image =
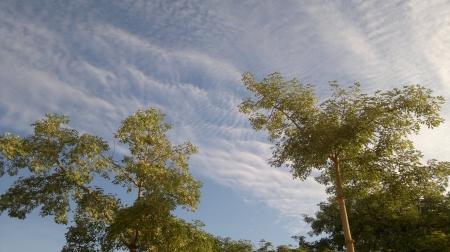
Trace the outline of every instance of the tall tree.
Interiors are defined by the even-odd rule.
[[[76,130],[62,126],[69,122],[68,117],[55,114],[33,123],[34,134],[22,138],[5,134],[0,137],[0,175],[7,173],[12,176],[17,175],[23,168],[28,168],[30,175],[26,177],[19,177],[9,189],[0,196],[0,213],[7,210],[9,216],[24,219],[34,208],[40,208],[40,216],[53,216],[57,224],[68,224],[68,213],[74,212],[74,225],[68,228],[66,235],[67,243],[62,251],[112,251],[118,249],[126,249],[130,251],[207,251],[212,249],[216,239],[202,230],[200,223],[188,223],[170,213],[178,206],[194,211],[199,203],[201,182],[194,179],[188,172],[188,158],[198,150],[189,142],[173,146],[165,133],[174,126],[163,122],[165,116],[157,108],[138,111],[124,120],[115,136],[121,143],[129,146],[129,155],[125,155],[117,161],[110,153],[108,143],[99,137],[88,134],[79,134]],[[97,180],[102,177],[108,179],[113,178],[112,183],[124,188],[126,192],[135,194],[131,204],[125,204],[116,196],[99,187]],[[76,208],[71,210],[71,202],[75,202]]]
[[[341,89],[335,81],[329,83],[334,91],[332,97],[319,105],[312,85],[301,85],[297,79],[285,81],[279,73],[274,73],[260,82],[256,81],[251,73],[246,73],[242,80],[245,85],[254,95],[254,99],[246,98],[238,107],[241,112],[250,115],[249,121],[255,130],[268,130],[270,141],[276,142],[270,164],[276,167],[285,165],[291,168],[294,178],[306,179],[313,169],[318,169],[322,174],[317,180],[326,185],[332,184],[339,208],[344,236],[344,242],[348,251],[354,251],[354,241],[351,235],[344,198],[343,185],[352,180],[376,186],[385,169],[406,169],[412,165],[419,165],[420,153],[415,150],[411,141],[406,138],[409,134],[418,133],[422,124],[430,128],[438,126],[443,120],[438,113],[444,100],[441,96],[431,96],[432,91],[418,85],[406,86],[401,89],[395,88],[391,91],[385,92],[378,91],[372,96],[360,93],[360,84],[356,83],[347,90]]]

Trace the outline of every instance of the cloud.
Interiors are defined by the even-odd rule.
[[[243,98],[250,95],[240,81],[242,72],[252,71],[258,80],[275,71],[281,71],[287,80],[297,76],[302,83],[316,83],[318,97],[323,100],[330,95],[328,81],[338,79],[344,87],[356,81],[362,82],[364,91],[384,90],[416,83],[420,83],[435,90],[437,94],[449,94],[449,68],[450,20],[448,3],[444,0],[431,3],[395,1],[311,2],[286,2],[282,4],[267,2],[211,2],[199,4],[186,0],[167,5],[164,1],[124,1],[102,6],[97,3],[86,1],[62,6],[51,4],[41,7],[40,3],[11,5],[0,3],[0,109],[2,116],[0,127],[25,132],[30,132],[29,124],[46,113],[59,112],[71,116],[73,128],[102,136],[112,142],[112,133],[116,131],[122,119],[142,108],[159,107],[167,114],[167,121],[177,125],[169,137],[176,143],[190,141],[199,147],[200,153],[192,158],[192,171],[200,176],[208,177],[222,185],[243,193],[246,202],[264,202],[269,208],[278,210],[281,222],[294,234],[307,227],[298,224],[302,213],[313,214],[319,201],[326,198],[324,188],[311,179],[305,181],[293,180],[287,169],[274,169],[267,164],[271,152],[266,133],[252,131],[245,115],[240,115],[236,107]],[[430,158],[449,159],[448,122],[440,128],[422,133],[413,139],[417,146]],[[448,104],[443,107],[443,116],[449,121],[450,109]],[[118,146],[117,152],[127,152]]]
[[[242,141],[235,141],[217,140],[210,144],[216,147],[202,150],[192,160],[193,171],[209,178],[220,184],[239,192],[244,193],[247,202],[253,202],[248,197],[265,204],[270,208],[277,210],[280,222],[289,229],[292,234],[298,233],[307,229],[307,227],[302,221],[301,214],[305,213],[311,215],[315,212],[317,203],[326,199],[325,188],[310,178],[305,181],[293,180],[291,174],[284,168],[276,169],[267,165],[267,160],[271,155],[270,144],[252,140]]]

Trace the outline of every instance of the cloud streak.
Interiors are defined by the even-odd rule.
[[[444,0],[426,4],[420,1],[355,1],[348,2],[322,1],[285,2],[280,4],[268,1],[221,1],[205,2],[177,1],[170,5],[163,1],[123,1],[102,5],[89,1],[60,4],[56,2],[23,4],[6,1],[0,4],[0,110],[2,117],[0,128],[5,131],[15,131],[22,134],[30,132],[29,124],[46,113],[57,112],[71,116],[74,128],[102,136],[110,142],[122,119],[140,109],[157,106],[167,114],[167,120],[177,126],[170,136],[176,144],[189,140],[199,147],[200,153],[192,158],[192,170],[196,175],[210,179],[221,186],[241,192],[246,202],[259,202],[276,211],[281,225],[293,234],[304,233],[307,227],[300,222],[302,213],[313,214],[317,209],[316,204],[326,198],[324,188],[310,178],[303,182],[293,180],[287,169],[274,169],[267,164],[271,152],[266,133],[252,131],[245,115],[239,114],[237,106],[244,98],[251,95],[240,82],[241,74],[251,70],[259,80],[274,71],[280,71],[287,79],[298,77],[302,83],[316,84],[317,94],[322,101],[331,95],[327,81],[337,79],[344,87],[360,80],[366,93],[419,83],[445,96],[450,93],[450,53],[447,49],[450,42],[450,5]],[[418,149],[423,150],[427,158],[450,159],[449,122],[444,127],[413,137]],[[449,121],[450,107],[447,103],[443,108],[442,115]]]

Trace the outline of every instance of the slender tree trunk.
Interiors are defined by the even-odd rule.
[[[354,241],[351,237],[351,234],[348,219],[345,203],[343,191],[340,177],[339,158],[335,156],[332,160],[334,164],[335,172],[336,195],[336,199],[339,205],[339,207],[341,218],[344,235],[345,243],[347,251],[348,252],[354,252]]]
[[[135,252],[138,247],[137,245],[138,241],[139,234],[139,230],[137,229],[135,232],[134,237],[132,243],[132,248],[130,248],[130,252]],[[142,196],[142,182],[141,180],[138,184],[138,195],[137,200],[139,200]]]

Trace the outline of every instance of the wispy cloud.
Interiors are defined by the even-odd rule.
[[[313,214],[319,201],[326,198],[324,188],[310,178],[304,182],[293,180],[287,169],[274,169],[267,164],[271,151],[266,132],[254,132],[250,127],[246,116],[238,113],[237,106],[244,97],[251,95],[240,82],[241,74],[251,70],[259,80],[274,71],[280,71],[287,79],[298,77],[302,83],[316,83],[318,96],[322,100],[330,96],[328,81],[338,79],[345,87],[359,80],[367,92],[417,83],[422,84],[445,96],[450,93],[450,53],[447,49],[450,44],[450,5],[444,0],[427,3],[419,1],[396,1],[382,2],[373,0],[345,2],[321,1],[285,2],[281,4],[268,1],[220,1],[204,2],[178,1],[168,4],[164,1],[111,1],[108,6],[88,1],[60,5],[53,1],[45,5],[38,4],[0,3],[0,96],[1,129],[30,132],[29,124],[46,113],[57,112],[71,116],[73,127],[104,137],[110,141],[121,120],[141,108],[159,107],[167,114],[167,120],[177,126],[170,136],[177,143],[189,140],[199,147],[200,153],[192,158],[192,171],[221,185],[243,193],[244,200],[262,202],[279,214],[281,223],[293,233],[303,232],[307,227],[300,223],[302,213]],[[413,139],[428,158],[449,159],[450,148],[447,122],[442,128],[426,132]],[[443,107],[443,116],[450,121],[450,105]]]

